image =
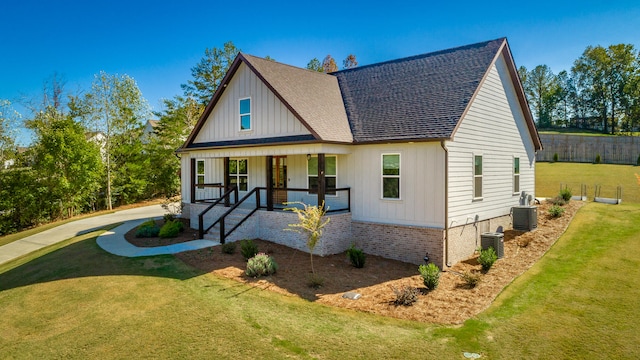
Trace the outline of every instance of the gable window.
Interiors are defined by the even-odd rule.
[[[514,157],[513,162],[513,194],[521,192],[520,191],[520,164],[519,157]]]
[[[329,195],[335,195],[337,186],[337,156],[325,156],[325,184],[326,186],[325,193]],[[308,158],[307,166],[308,174],[308,188],[310,194],[316,194],[318,190],[318,156]]]
[[[251,98],[246,98],[241,100],[240,98],[239,103],[240,126],[241,131],[251,130]]]
[[[382,199],[400,199],[400,154],[382,154]]]
[[[200,185],[205,184],[205,163],[204,159],[197,159],[196,162],[196,184]],[[201,185],[199,188],[203,188]]]
[[[483,194],[482,190],[483,184],[483,160],[481,155],[474,155],[474,165],[473,178],[474,176],[473,197],[476,198],[482,198]]]
[[[239,191],[248,191],[248,159],[229,159],[229,177],[230,185],[234,185],[237,186]]]

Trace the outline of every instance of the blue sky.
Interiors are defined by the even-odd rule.
[[[136,80],[140,89],[154,110],[161,110],[160,99],[183,93],[179,86],[191,78],[190,70],[203,56],[205,48],[220,47],[227,41],[231,41],[244,52],[258,56],[269,56],[283,63],[304,67],[310,59],[330,54],[340,63],[351,52],[362,65],[459,46],[507,36],[516,64],[532,68],[540,64],[548,64],[555,73],[570,67],[588,45],[604,45],[630,43],[640,48],[640,1],[535,1],[525,2],[503,1],[438,1],[400,2],[352,1],[339,2],[307,1],[283,2],[270,1],[161,1],[64,1],[3,0],[0,10],[0,99],[8,99],[15,103],[24,98],[40,98],[44,81],[57,73],[65,79],[67,94],[89,89],[94,74],[102,70],[110,73],[127,74]],[[29,140],[23,135],[19,142],[24,144]]]

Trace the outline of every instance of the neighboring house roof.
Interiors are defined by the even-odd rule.
[[[147,122],[151,127],[156,128],[158,126],[159,120],[148,120]]]
[[[501,38],[494,40],[381,63],[358,67],[329,74],[319,73],[240,53],[235,60],[183,147],[188,148],[198,147],[193,141],[241,63],[245,63],[305,126],[318,141],[346,143],[365,143],[399,141],[424,141],[449,140],[453,138],[456,130],[493,65],[500,55],[504,56],[516,94],[536,150],[542,148],[506,39]]]

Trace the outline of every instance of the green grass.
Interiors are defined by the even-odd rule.
[[[95,233],[71,239],[52,251],[24,260],[20,265],[0,267],[0,353],[9,358],[184,358],[229,359],[262,358],[328,359],[355,358],[451,359],[461,358],[464,351],[478,352],[485,358],[635,358],[640,340],[640,310],[637,300],[640,295],[640,253],[637,236],[640,231],[640,205],[619,205],[587,204],[566,233],[542,260],[505,290],[488,310],[461,326],[453,327],[403,321],[329,307],[286,296],[198,272],[171,256],[129,259],[106,254],[94,242]]]
[[[585,184],[587,188],[587,195],[589,200],[593,200],[596,185],[601,185],[600,197],[615,198],[617,186],[622,186],[622,197],[623,203],[640,203],[640,181],[636,176],[640,176],[640,167],[628,165],[593,164],[558,162],[554,163],[538,162],[536,166],[536,197],[553,197],[559,194],[561,183],[571,188],[574,195],[580,195],[581,184]]]

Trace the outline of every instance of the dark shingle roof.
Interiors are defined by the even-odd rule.
[[[450,138],[466,108],[505,40],[505,38],[366,66],[332,73],[337,77],[355,143],[391,140],[428,139],[443,139]]]

